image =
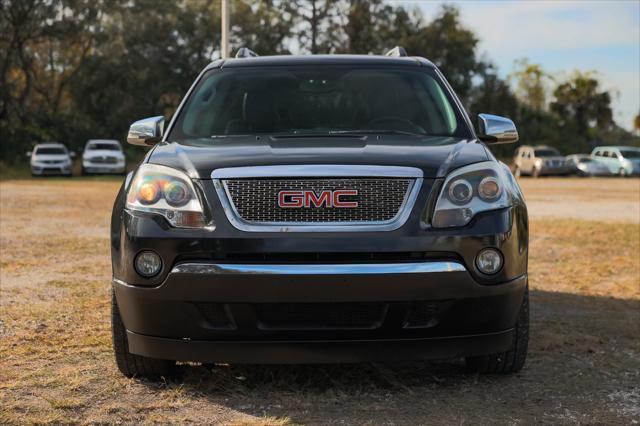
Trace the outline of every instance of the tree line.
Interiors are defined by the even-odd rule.
[[[88,138],[111,138],[123,140],[129,124],[136,119],[161,114],[169,117],[200,70],[220,53],[220,2],[216,0],[0,0],[0,159],[12,162],[38,142],[58,141],[79,149]],[[613,118],[610,93],[603,89],[596,73],[576,71],[564,79],[554,79],[539,66],[522,59],[516,63],[512,74],[506,80],[500,77],[494,64],[479,52],[477,35],[463,25],[457,7],[442,4],[436,17],[428,21],[418,9],[391,4],[381,0],[231,0],[231,51],[246,45],[262,55],[306,53],[343,53],[380,54],[397,45],[403,46],[410,55],[426,57],[439,66],[467,107],[472,117],[481,112],[510,116],[518,124],[523,143],[552,145],[566,153],[587,152],[596,144],[639,144],[638,138],[621,128]],[[506,156],[512,153],[513,147],[496,147],[496,154]]]

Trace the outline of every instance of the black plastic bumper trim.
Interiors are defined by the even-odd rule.
[[[512,342],[513,329],[505,331],[478,335],[412,339],[358,340],[334,341],[330,340],[310,341],[222,341],[185,340],[147,336],[127,331],[130,352],[136,354],[149,357],[181,361],[250,364],[343,363],[374,361],[387,361],[445,359],[466,356],[489,354],[507,350]]]

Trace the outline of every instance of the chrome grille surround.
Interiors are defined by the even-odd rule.
[[[422,170],[410,167],[347,165],[282,165],[227,168],[214,170],[212,176],[215,188],[228,219],[233,226],[241,230],[251,232],[324,232],[387,231],[397,229],[405,223],[410,214],[422,183]],[[356,208],[338,209],[318,208],[280,209],[274,204],[278,191],[288,189],[309,189],[313,190],[351,188],[355,184],[358,190],[362,189],[373,199]],[[248,202],[237,207],[237,196]],[[250,195],[242,194],[248,190]]]

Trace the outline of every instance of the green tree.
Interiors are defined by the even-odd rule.
[[[515,94],[521,103],[528,106],[535,111],[542,111],[546,109],[547,105],[547,95],[552,78],[545,72],[539,64],[530,64],[525,57],[514,62],[514,70],[509,76],[509,80],[513,82],[515,90]]]
[[[556,116],[563,129],[564,135],[574,141],[572,145],[577,148],[587,148],[592,145],[591,141],[600,137],[604,133],[611,131],[614,126],[613,115],[611,107],[611,98],[608,91],[601,89],[600,84],[594,73],[590,72],[583,73],[576,71],[569,79],[559,84],[555,89],[553,93],[555,99],[550,105],[550,109]]]
[[[286,0],[278,1],[266,0],[258,1],[233,1],[233,10],[231,19],[233,23],[232,30],[232,45],[237,48],[246,46],[261,55],[290,54],[289,43],[294,34],[293,30],[299,17],[294,3]]]
[[[342,1],[322,0],[295,0],[294,6],[297,14],[295,21],[297,29],[296,34],[299,46],[301,50],[312,54],[327,53],[331,53],[337,49],[340,45],[342,36],[340,20],[341,13],[339,8],[344,7]]]
[[[472,31],[464,27],[460,21],[459,11],[456,7],[449,5],[443,5],[439,13],[433,21],[426,25],[422,23],[422,17],[415,10],[413,15],[398,14],[396,20],[403,23],[403,27],[399,32],[403,33],[397,43],[404,46],[410,55],[423,56],[434,62],[442,71],[461,98],[465,101],[469,100],[474,78],[486,65],[477,56],[477,49],[478,39]]]
[[[337,50],[341,53],[364,54],[378,54],[393,47],[394,46],[388,44],[388,35],[393,26],[393,20],[396,9],[380,0],[350,0],[344,18],[346,22],[343,28],[346,41],[342,47]]]

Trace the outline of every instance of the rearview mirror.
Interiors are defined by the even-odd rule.
[[[516,127],[512,120],[504,117],[488,114],[478,114],[478,139],[489,144],[499,144],[514,143],[518,141],[519,137]]]
[[[127,138],[127,142],[132,145],[151,146],[161,141],[164,129],[164,117],[162,116],[153,117],[144,119],[134,122],[130,127]]]

